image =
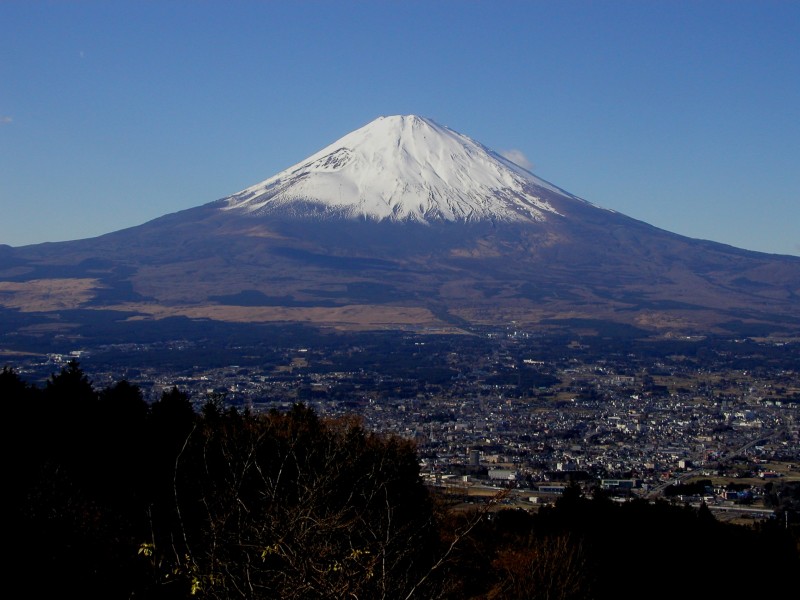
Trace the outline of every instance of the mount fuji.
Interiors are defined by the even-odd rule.
[[[97,320],[131,327],[181,317],[185,322],[300,323],[343,329],[395,329],[470,331],[476,328],[513,326],[536,330],[573,326],[592,334],[611,324],[644,335],[730,334],[792,336],[800,334],[800,258],[752,252],[709,241],[687,238],[596,206],[536,176],[470,138],[426,118],[411,115],[380,117],[282,172],[230,196],[92,239],[17,247],[0,246],[0,347],[30,336],[78,336]]]

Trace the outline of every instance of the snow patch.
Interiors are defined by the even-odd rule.
[[[543,197],[543,192],[573,199],[577,198],[537,177],[522,167],[467,137],[426,118],[410,115],[381,117],[345,136],[299,163],[262,182],[222,200],[225,208],[257,215],[275,213],[300,216],[322,217],[326,215],[362,219],[412,221],[427,223],[435,221],[540,221],[557,212]]]

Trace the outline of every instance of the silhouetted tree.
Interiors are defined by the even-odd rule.
[[[187,587],[202,597],[217,598],[247,597],[284,598],[404,597],[432,565],[437,541],[436,526],[426,491],[419,477],[419,469],[413,445],[400,439],[367,433],[356,420],[324,421],[311,410],[298,404],[287,413],[251,416],[213,411],[215,426],[201,422],[190,437],[176,465],[174,497],[176,518],[168,535],[159,536],[149,550],[164,578],[180,572]]]
[[[28,391],[28,386],[12,368],[4,366],[0,373],[0,402],[6,410],[15,404],[23,402]]]

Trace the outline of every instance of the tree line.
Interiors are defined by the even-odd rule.
[[[718,523],[708,511],[637,501],[619,505],[598,491],[588,497],[572,486],[555,505],[535,512],[498,509],[500,496],[471,511],[454,511],[447,499],[424,486],[414,443],[400,437],[367,431],[356,417],[323,418],[301,403],[284,412],[255,413],[226,406],[220,397],[207,397],[196,410],[188,395],[177,388],[166,390],[156,402],[146,403],[139,388],[123,380],[98,391],[75,360],[38,387],[27,383],[11,367],[0,370],[0,397],[5,408],[5,464],[9,538],[6,587],[41,597],[78,593],[84,598],[228,599],[233,598],[483,599],[639,597],[657,581],[699,568],[704,576],[696,592],[721,593],[761,588],[766,577],[772,586],[799,572],[797,532],[776,522],[749,529]]]

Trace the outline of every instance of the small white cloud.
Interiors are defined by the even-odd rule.
[[[526,169],[532,171],[534,167],[533,163],[528,159],[522,151],[515,149],[500,151],[501,156]]]
[[[82,59],[86,58],[85,57],[85,52],[82,50],[80,50],[79,53],[79,57]]]
[[[0,125],[4,125],[12,123],[13,121],[12,117],[8,116],[0,116]]]

